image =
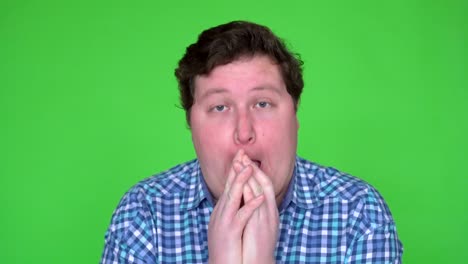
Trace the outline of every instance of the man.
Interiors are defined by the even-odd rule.
[[[206,30],[199,37],[197,42],[189,46],[176,71],[182,102],[191,131],[197,159],[180,165],[143,181],[135,186],[124,196],[114,214],[106,238],[102,263],[361,263],[401,263],[402,249],[390,211],[382,198],[375,189],[366,183],[334,169],[320,166],[296,156],[298,124],[296,113],[303,86],[301,63],[268,28],[253,23],[236,21]]]

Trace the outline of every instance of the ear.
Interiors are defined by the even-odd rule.
[[[300,126],[299,120],[297,116],[297,113],[295,116],[296,130],[299,130]]]

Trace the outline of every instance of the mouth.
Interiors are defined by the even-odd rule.
[[[257,160],[254,160],[256,159],[252,160],[253,164],[254,162],[258,168],[261,168],[261,161]]]

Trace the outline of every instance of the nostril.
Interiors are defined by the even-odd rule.
[[[251,130],[248,131],[244,130],[240,130],[238,129],[234,134],[234,138],[236,143],[241,144],[253,143],[255,140],[255,133]]]

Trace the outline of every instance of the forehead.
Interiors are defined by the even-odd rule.
[[[202,94],[213,89],[222,90],[226,90],[229,92],[241,92],[245,90],[262,90],[266,88],[272,88],[280,90],[285,89],[285,85],[280,70],[279,65],[267,56],[259,55],[251,57],[244,57],[227,64],[215,67],[209,74],[197,76],[195,79],[195,96]]]

